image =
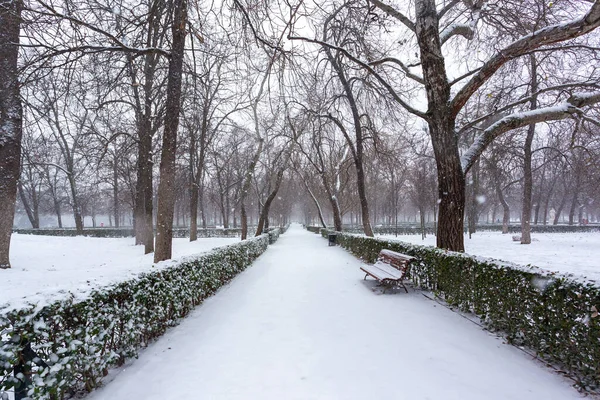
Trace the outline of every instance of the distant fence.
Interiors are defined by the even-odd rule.
[[[600,225],[531,225],[531,233],[575,233],[600,232]],[[421,227],[417,225],[404,225],[396,227],[391,226],[381,227],[373,227],[373,231],[375,235],[418,235],[422,233]],[[480,232],[493,231],[502,232],[502,225],[495,224],[477,225],[476,231]],[[347,233],[352,233],[361,234],[364,232],[362,227],[343,227],[343,231]],[[508,229],[509,233],[521,233],[521,225],[509,225]],[[429,235],[435,234],[435,229],[431,226],[425,226],[425,233]],[[306,229],[317,233],[322,227],[313,226]],[[467,227],[465,227],[465,232],[467,232]]]
[[[109,238],[134,237],[135,233],[133,228],[84,228],[82,236]],[[13,229],[13,233],[35,235],[60,236],[71,237],[78,236],[76,230],[72,228],[56,229],[50,229],[42,228],[40,229]],[[207,228],[197,230],[198,238],[225,237],[241,237],[241,228]],[[190,232],[189,228],[173,228],[173,238],[182,238],[189,237]],[[257,227],[249,227],[248,231],[249,235],[253,236]]]

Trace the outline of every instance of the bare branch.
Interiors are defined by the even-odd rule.
[[[403,100],[389,83],[368,64],[360,60],[343,48],[317,39],[311,39],[303,37],[293,36],[289,35],[288,40],[299,40],[311,43],[319,44],[319,45],[336,50],[343,54],[352,61],[364,68],[370,73],[384,86],[394,99],[397,102],[410,113],[425,119],[428,119],[426,113],[414,108]]]
[[[394,63],[400,67],[406,75],[408,77],[412,79],[421,84],[424,84],[424,81],[422,77],[415,74],[411,72],[409,68],[406,65],[396,58],[391,57],[387,57],[382,59],[370,62],[369,65],[376,66],[388,62]]]

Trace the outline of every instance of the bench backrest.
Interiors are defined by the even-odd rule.
[[[390,265],[399,270],[405,272],[407,271],[410,264],[415,258],[415,257],[410,256],[400,253],[385,249],[380,251],[378,256],[378,260]]]

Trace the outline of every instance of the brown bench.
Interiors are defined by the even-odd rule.
[[[409,272],[410,264],[415,258],[404,254],[385,249],[382,249],[379,254],[376,263],[372,265],[365,265],[361,267],[361,270],[366,273],[365,280],[369,275],[379,281],[382,286],[384,286],[384,293],[387,288],[400,286],[404,288],[407,293],[409,292],[403,282],[408,272]]]

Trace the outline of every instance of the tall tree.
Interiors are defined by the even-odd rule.
[[[10,268],[9,253],[17,190],[17,184],[20,174],[22,127],[22,110],[18,69],[19,42],[22,5],[21,0],[0,0],[0,157],[0,269]]]
[[[172,42],[168,73],[167,90],[165,109],[165,120],[161,155],[160,172],[160,180],[158,190],[157,229],[156,247],[155,251],[154,262],[159,262],[171,258],[172,254],[173,220],[175,201],[174,187],[175,183],[175,159],[177,147],[177,133],[179,120],[183,66],[187,20],[187,0],[173,0]]]

